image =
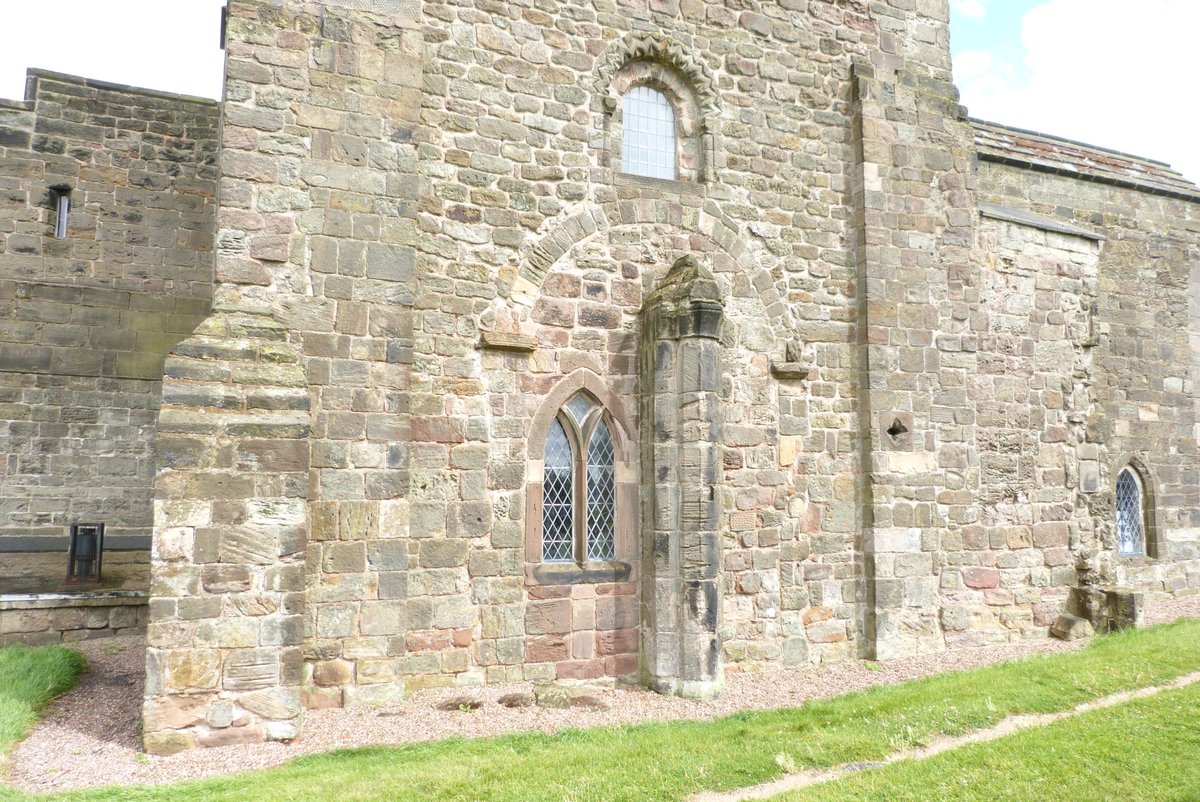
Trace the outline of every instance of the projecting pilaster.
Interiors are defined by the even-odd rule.
[[[719,393],[722,360],[720,332],[724,311],[716,281],[692,256],[679,259],[645,305],[642,314],[642,351],[643,563],[645,570],[643,629],[644,668],[648,685],[660,692],[690,697],[710,697],[719,693],[723,679],[720,638],[721,502],[717,491],[721,478],[721,448],[722,414]]]

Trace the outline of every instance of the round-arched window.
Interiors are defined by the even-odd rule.
[[[623,102],[623,115],[624,135],[622,145],[622,171],[628,174],[675,180],[677,176],[676,131],[675,111],[671,103],[663,93],[645,85],[633,87],[625,94]]]

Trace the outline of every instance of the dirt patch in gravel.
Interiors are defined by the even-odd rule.
[[[895,684],[949,670],[963,670],[1038,653],[1061,653],[1079,649],[1086,641],[1067,643],[1049,639],[954,651],[879,664],[852,661],[804,669],[727,674],[725,693],[716,700],[701,702],[658,695],[640,688],[596,688],[587,693],[600,704],[560,710],[513,704],[513,694],[529,695],[532,687],[520,684],[469,689],[470,702],[479,704],[470,712],[448,702],[464,699],[463,687],[421,691],[400,703],[380,708],[309,711],[302,736],[290,744],[268,743],[195,750],[167,757],[150,757],[140,752],[139,736],[144,668],[144,638],[115,638],[79,644],[91,666],[78,687],[56,701],[28,739],[13,750],[11,764],[12,784],[26,791],[43,792],[101,785],[150,785],[273,766],[303,754],[367,745],[410,743],[454,736],[477,737],[528,730],[551,732],[563,728],[660,720],[713,718],[743,710],[794,707],[807,701],[884,684]],[[1159,623],[1182,617],[1200,617],[1200,596],[1151,604],[1146,622]]]

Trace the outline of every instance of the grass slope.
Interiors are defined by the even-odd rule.
[[[903,762],[824,785],[775,797],[775,802],[932,802],[939,799],[960,802],[1043,802],[1048,799],[1067,799],[1079,802],[1164,802],[1200,799],[1200,686],[1194,685],[1147,699],[1082,715],[985,744],[972,745],[922,761]]]
[[[377,800],[547,802],[594,800],[601,802],[682,800],[703,789],[728,790],[779,777],[778,754],[801,769],[880,759],[891,753],[925,743],[941,734],[956,735],[995,724],[1011,714],[1056,712],[1117,691],[1158,684],[1200,669],[1200,621],[1181,621],[1171,625],[1099,638],[1082,651],[1058,656],[1044,656],[811,702],[798,709],[743,713],[713,721],[660,723],[570,731],[554,735],[528,734],[469,741],[457,739],[392,748],[376,747],[303,757],[275,769],[156,788],[111,788],[78,792],[54,798],[81,802],[175,800]]]
[[[38,713],[50,700],[74,686],[79,676],[86,667],[86,659],[77,651],[59,646],[33,648],[21,646],[0,647],[0,759],[4,756],[14,744],[26,736],[38,717]]]

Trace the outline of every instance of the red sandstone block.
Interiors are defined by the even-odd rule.
[[[411,652],[430,651],[440,651],[450,648],[453,644],[453,636],[451,630],[427,630],[423,631],[413,631],[406,634],[405,643],[407,650]]]
[[[569,647],[565,636],[561,635],[538,636],[525,639],[525,663],[559,662],[567,660],[569,656]]]
[[[626,628],[615,630],[596,632],[596,653],[600,656],[608,657],[628,653],[637,653],[639,640],[637,628]]]
[[[1069,528],[1067,522],[1063,521],[1036,523],[1032,528],[1034,544],[1039,548],[1043,548],[1068,545],[1069,539]]]
[[[998,571],[990,568],[976,567],[964,567],[962,571],[963,580],[967,587],[978,589],[997,588],[999,585],[1000,576]]]
[[[833,610],[827,607],[812,607],[805,611],[803,615],[803,621],[806,627],[815,622],[823,621],[831,619],[834,614]]]
[[[532,602],[527,605],[525,617],[526,632],[531,635],[565,633],[571,631],[571,602],[566,599],[558,599],[548,601]]]
[[[986,528],[978,525],[964,526],[961,530],[964,549],[971,550],[986,550],[989,546],[989,540]]]
[[[847,639],[844,622],[836,619],[818,621],[806,627],[806,633],[809,641],[813,643],[827,643],[842,642]]]
[[[1068,565],[1072,563],[1073,559],[1069,548],[1063,547],[1046,549],[1044,553],[1045,564],[1049,567],[1056,567]]]
[[[592,659],[588,660],[573,660],[556,663],[557,678],[562,679],[593,679],[605,676],[605,661],[601,659]]]
[[[612,596],[635,595],[637,591],[636,583],[625,582],[623,583],[604,583],[595,585],[595,591],[597,596]]]
[[[639,655],[635,653],[631,654],[623,654],[610,657],[604,658],[604,670],[606,676],[617,677],[625,677],[637,674],[639,669]]]
[[[543,585],[541,586],[532,586],[527,589],[528,596],[530,600],[538,600],[568,598],[571,594],[571,585]]]
[[[462,421],[446,418],[414,418],[411,423],[411,436],[413,441],[420,442],[460,443],[465,441]]]

